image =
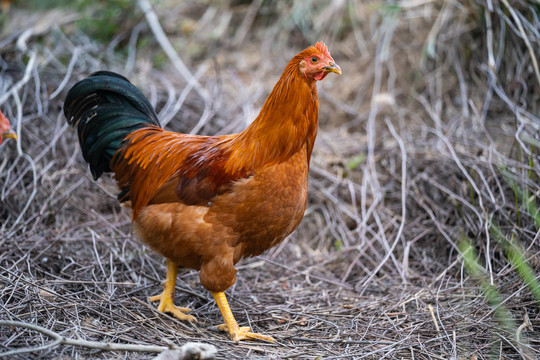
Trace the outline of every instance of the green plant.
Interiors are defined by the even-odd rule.
[[[103,2],[98,2],[86,0],[77,0],[72,6],[82,14],[82,18],[77,22],[78,27],[92,38],[99,41],[106,43],[110,42],[116,35],[124,29],[129,20],[134,18],[135,14],[135,3],[127,0],[114,0]]]
[[[516,239],[513,233],[509,241],[497,225],[492,223],[490,226],[490,232],[495,240],[503,247],[505,253],[511,264],[515,269],[519,276],[535,297],[538,304],[540,307],[540,283],[537,278],[534,271],[527,261],[523,251],[519,243],[518,239]]]
[[[462,235],[459,243],[459,247],[466,270],[471,276],[477,280],[484,293],[484,295],[488,303],[493,309],[494,316],[499,325],[510,334],[515,334],[516,328],[515,320],[509,310],[504,306],[501,294],[495,286],[490,283],[489,277],[478,261],[478,257],[474,248],[471,243],[471,240],[464,235]]]

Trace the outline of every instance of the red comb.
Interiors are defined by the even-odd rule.
[[[325,43],[321,41],[320,41],[315,44],[316,49],[320,51],[321,53],[330,58],[332,58]]]
[[[9,122],[7,118],[4,115],[0,109],[0,128],[7,126],[8,130],[9,128]]]

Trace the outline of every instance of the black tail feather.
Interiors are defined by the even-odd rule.
[[[98,179],[103,172],[110,171],[110,162],[115,153],[122,145],[125,137],[132,132],[143,127],[154,126],[161,127],[154,109],[143,94],[123,76],[109,71],[99,71],[74,85],[68,93],[64,105],[64,113],[69,124],[78,127],[79,140],[84,158],[89,164],[94,179]]]

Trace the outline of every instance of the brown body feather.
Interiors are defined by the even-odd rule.
[[[302,60],[320,51],[311,46],[292,59],[264,104],[259,115],[248,128],[239,134],[219,136],[199,136],[174,133],[155,127],[139,129],[128,136],[124,146],[116,153],[111,166],[120,187],[125,193],[123,200],[130,200],[137,231],[142,239],[156,251],[181,266],[201,270],[201,283],[209,290],[215,292],[223,291],[235,282],[234,264],[244,257],[257,255],[280,242],[296,228],[302,219],[307,202],[309,162],[318,127],[318,100],[315,80],[302,75]]]
[[[232,285],[236,280],[234,265],[243,257],[257,255],[280,242],[297,227],[301,220],[307,203],[308,173],[305,165],[307,152],[305,148],[286,161],[263,167],[257,170],[252,177],[236,181],[227,192],[216,197],[210,206],[194,206],[176,202],[147,205],[140,213],[135,222],[137,231],[143,240],[155,250],[180,265],[199,270],[202,285],[212,292],[223,291]]]

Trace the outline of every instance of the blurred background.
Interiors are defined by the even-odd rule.
[[[538,1],[506,0],[240,1],[124,1],[3,1],[0,19],[0,107],[20,138],[0,144],[0,318],[37,324],[62,335],[96,341],[162,345],[202,340],[218,346],[218,358],[287,358],[310,359],[364,358],[467,359],[499,358],[534,359],[540,355],[540,287],[539,282],[540,108],[540,25]],[[219,313],[193,270],[181,272],[176,303],[193,308],[199,325],[186,325],[156,314],[145,298],[156,292],[165,273],[165,261],[140,243],[132,232],[129,213],[118,205],[114,180],[107,176],[94,183],[81,155],[75,131],[67,126],[61,107],[71,85],[95,71],[106,69],[124,74],[151,100],[167,130],[210,135],[239,132],[253,120],[291,56],[319,40],[324,41],[344,73],[319,82],[320,128],[310,167],[310,199],[303,223],[284,243],[258,258],[241,262],[237,282],[229,291],[238,320],[277,338],[279,346],[244,343],[235,346],[209,327],[219,321]],[[17,356],[37,358],[150,358],[148,353],[106,352],[61,345],[38,349],[53,340],[26,329],[19,337],[9,328],[0,326],[0,353],[15,349],[35,349]]]

